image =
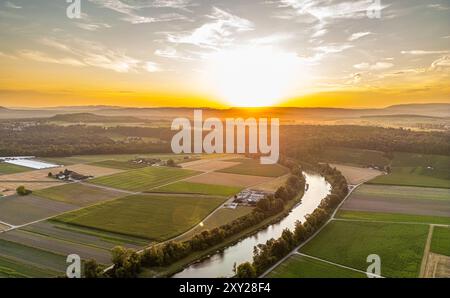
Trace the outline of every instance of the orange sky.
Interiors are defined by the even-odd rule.
[[[364,0],[348,1],[309,1],[305,8],[300,0],[248,1],[216,1],[212,3],[201,0],[168,1],[164,7],[136,5],[129,1],[83,1],[80,19],[70,19],[65,15],[66,3],[62,1],[35,1],[13,0],[0,3],[0,106],[13,107],[31,107],[91,105],[108,105],[150,107],[164,106],[201,107],[254,106],[268,105],[318,107],[380,107],[404,103],[450,102],[450,22],[448,0],[438,0],[432,5],[418,0],[388,1],[380,9],[380,19],[368,18]]]

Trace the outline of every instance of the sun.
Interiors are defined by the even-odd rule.
[[[298,69],[298,56],[294,53],[287,53],[273,47],[250,46],[231,50],[225,50],[214,53],[208,57],[206,74],[214,89],[218,96],[232,106],[239,107],[255,107],[272,106],[287,96],[295,80],[295,74]]]

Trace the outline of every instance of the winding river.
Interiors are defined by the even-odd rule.
[[[255,234],[246,238],[235,244],[197,263],[190,265],[182,271],[174,275],[175,278],[203,278],[226,277],[230,277],[234,276],[233,269],[234,264],[240,264],[248,261],[252,261],[253,255],[253,248],[258,244],[263,243],[272,238],[278,239],[286,227],[292,231],[295,227],[296,220],[304,221],[305,215],[312,213],[324,198],[330,193],[331,187],[322,176],[305,172],[306,182],[309,186],[302,199],[301,203],[295,206],[289,214],[289,215],[276,224],[271,225]]]

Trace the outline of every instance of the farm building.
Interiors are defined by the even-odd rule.
[[[235,197],[233,202],[238,204],[254,206],[257,202],[266,197],[269,193],[268,193],[261,191],[253,190],[247,189],[249,190],[244,190],[237,194]]]

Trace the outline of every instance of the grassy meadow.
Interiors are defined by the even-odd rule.
[[[376,254],[380,256],[382,262],[381,275],[385,277],[418,277],[424,249],[428,233],[428,226],[424,225],[392,224],[381,223],[343,222],[336,221],[329,224],[311,241],[304,246],[300,251],[305,254],[364,271],[368,268],[368,263],[365,261],[370,254]]]
[[[205,197],[199,198],[193,197],[145,195],[135,195],[124,198],[89,207],[56,217],[55,220],[69,224],[86,227],[117,233],[150,239],[160,241],[168,239],[178,235],[187,230],[198,223],[221,204],[226,200],[220,197]]]
[[[148,167],[145,168],[129,171],[108,176],[100,177],[89,181],[91,183],[103,186],[137,192],[141,192],[150,190],[153,188],[179,180],[192,176],[198,173],[198,172],[176,168],[160,167]]]

